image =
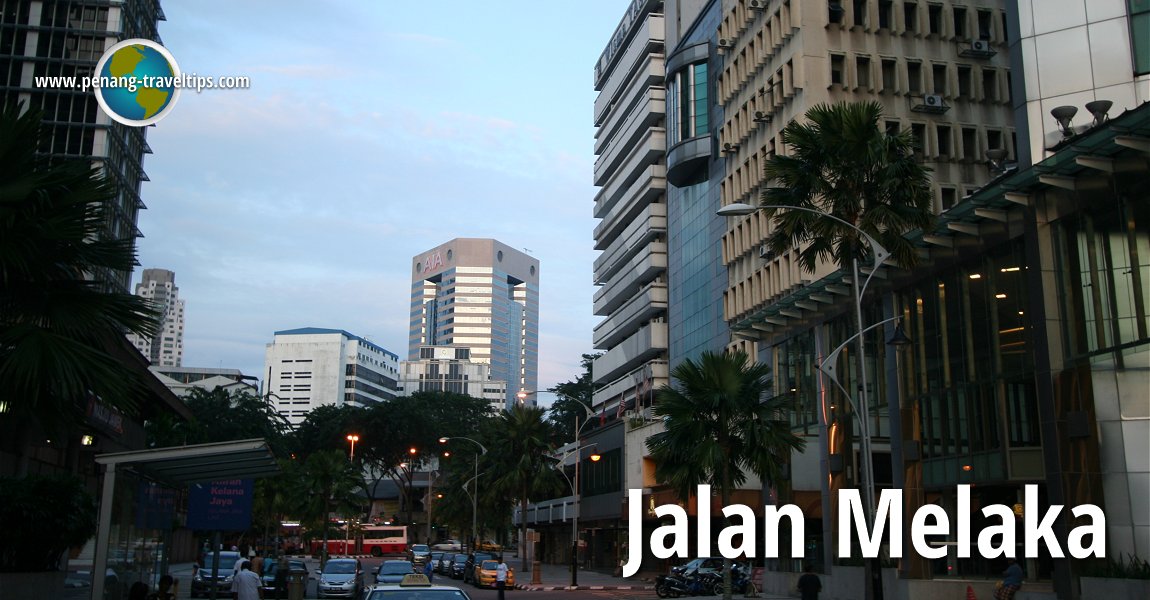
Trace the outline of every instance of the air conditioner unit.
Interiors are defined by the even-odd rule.
[[[769,260],[775,256],[770,252],[769,248],[766,244],[762,244],[759,248],[759,257]]]
[[[755,111],[752,119],[756,122],[764,122],[768,123],[772,121],[772,116],[769,112],[765,111]]]
[[[747,4],[749,8],[759,10],[765,10],[766,6],[766,0],[748,0]]]
[[[924,98],[924,103],[927,107],[936,108],[941,108],[943,105],[943,99],[941,95],[926,95]]]
[[[971,46],[971,50],[976,53],[987,53],[991,52],[990,43],[986,40],[979,39],[972,41]]]
[[[719,38],[716,45],[720,48],[733,48],[735,44],[735,40],[730,38]]]
[[[723,143],[722,148],[722,152],[727,153],[731,153],[737,151],[739,146],[735,143],[731,143]]]

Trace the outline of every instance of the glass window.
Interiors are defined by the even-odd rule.
[[[1150,73],[1150,0],[1128,0],[1131,26],[1132,47],[1135,73],[1139,75]]]
[[[844,80],[843,72],[844,68],[844,57],[841,55],[831,55],[831,66],[830,83],[833,85],[842,85]]]
[[[908,2],[903,3],[904,17],[904,27],[907,32],[916,33],[918,32],[918,28],[917,5],[913,2]]]

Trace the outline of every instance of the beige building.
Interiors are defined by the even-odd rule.
[[[136,295],[151,301],[160,313],[159,329],[152,338],[129,333],[128,338],[138,350],[148,358],[151,365],[161,367],[178,367],[182,366],[185,301],[179,298],[179,290],[175,283],[175,272],[163,269],[144,269],[141,282],[136,285],[135,291]]]
[[[1004,4],[1001,0],[931,2],[919,1],[726,0],[718,38],[727,60],[716,84],[717,101],[724,107],[726,117],[719,134],[718,147],[726,156],[727,174],[721,188],[721,202],[757,204],[767,183],[762,176],[765,162],[777,152],[786,152],[779,135],[785,125],[819,103],[874,100],[882,104],[888,129],[911,130],[920,143],[920,158],[933,170],[935,209],[941,213],[990,179],[987,150],[1004,149],[1008,160],[1016,157]],[[770,327],[761,323],[752,331],[748,317],[813,277],[800,271],[791,254],[770,257],[762,248],[770,229],[763,214],[731,219],[722,247],[730,278],[724,306],[725,319],[737,330],[744,329],[735,344],[754,354],[753,341]],[[829,267],[812,278],[829,274]]]

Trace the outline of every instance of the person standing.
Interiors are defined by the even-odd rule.
[[[262,577],[263,573],[263,565],[264,559],[262,555],[262,550],[256,550],[254,558],[251,559],[252,565],[252,571],[258,575]]]
[[[233,579],[233,588],[236,600],[261,600],[263,596],[260,577],[251,571],[251,565],[250,561],[244,561],[241,566],[241,571],[237,573]]]
[[[428,579],[430,583],[433,579],[433,574],[434,572],[432,559],[430,557],[425,561],[424,572],[425,575]]]
[[[1003,573],[1004,577],[1002,581],[1001,586],[996,592],[995,597],[996,600],[1012,600],[1017,592],[1021,588],[1023,577],[1023,572],[1021,567],[1015,558],[1007,558],[1008,567]]]
[[[501,554],[498,559],[498,564],[496,568],[496,585],[498,592],[498,600],[504,600],[505,589],[508,569]]]
[[[821,581],[818,576],[814,573],[813,565],[809,563],[805,565],[804,574],[798,579],[797,588],[801,595],[801,600],[818,600],[819,593],[821,592]]]

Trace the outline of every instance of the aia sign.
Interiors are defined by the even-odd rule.
[[[426,256],[424,260],[424,267],[425,271],[434,271],[443,267],[444,263],[441,252],[437,251]]]

